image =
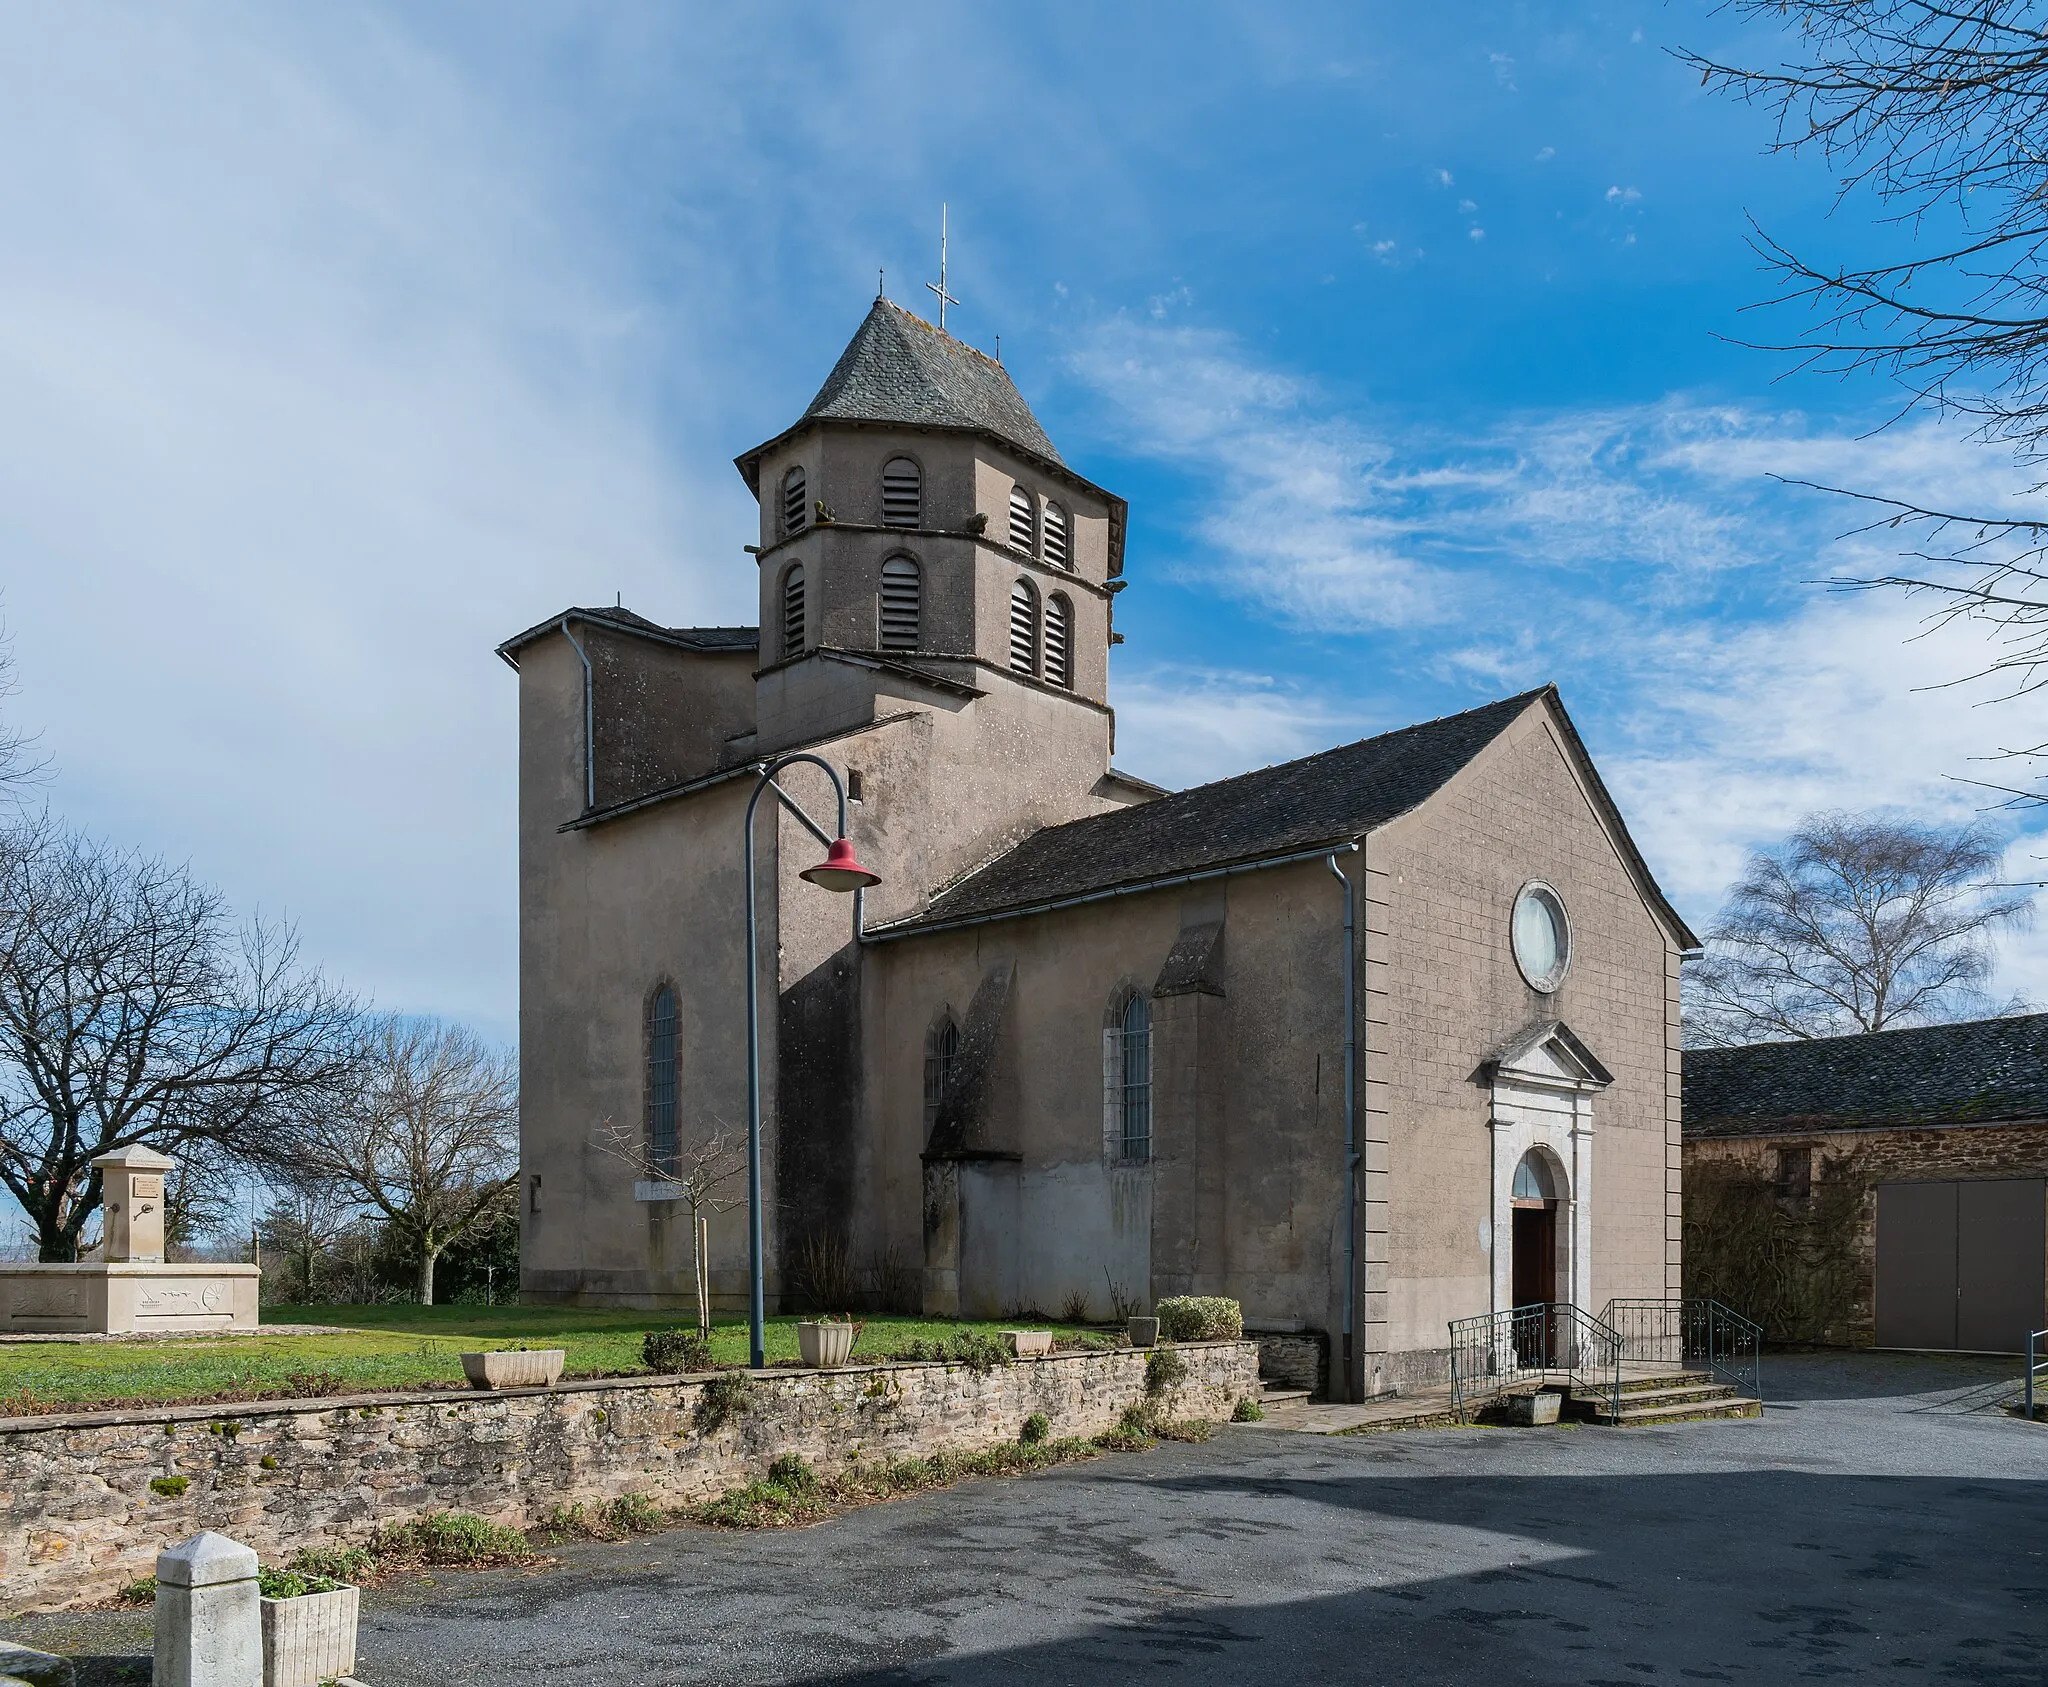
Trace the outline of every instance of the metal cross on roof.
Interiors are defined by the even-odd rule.
[[[946,323],[945,309],[949,303],[956,306],[961,302],[947,293],[947,206],[942,202],[941,253],[940,275],[937,283],[925,283],[927,289],[934,292],[937,297],[939,306],[939,318],[938,325],[943,331]]]

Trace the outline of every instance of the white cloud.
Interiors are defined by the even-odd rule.
[[[1308,754],[1342,738],[1360,736],[1357,718],[1310,689],[1256,673],[1163,666],[1128,676],[1118,673],[1114,693],[1118,723],[1116,766],[1176,790]]]

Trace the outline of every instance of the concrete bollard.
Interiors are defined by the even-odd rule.
[[[214,1531],[203,1531],[158,1555],[154,1621],[155,1651],[154,1687],[262,1687],[262,1650],[257,1555],[252,1549]]]

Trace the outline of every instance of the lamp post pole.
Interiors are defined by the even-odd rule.
[[[817,755],[797,751],[759,765],[758,783],[747,805],[744,828],[744,869],[747,918],[746,977],[748,1052],[748,1171],[750,1254],[750,1366],[756,1370],[765,1366],[764,1230],[761,1179],[761,1095],[758,994],[759,987],[755,836],[755,815],[762,796],[769,791],[829,851],[825,862],[802,871],[799,876],[834,892],[853,892],[853,933],[857,944],[862,927],[862,890],[881,881],[858,862],[847,838],[847,795],[837,770]],[[837,833],[827,834],[776,781],[777,774],[795,764],[810,764],[823,770],[831,781],[837,804]]]

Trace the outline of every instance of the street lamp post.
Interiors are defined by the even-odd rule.
[[[862,891],[881,879],[859,863],[847,835],[847,797],[837,770],[817,755],[796,751],[760,765],[758,783],[745,811],[744,868],[747,915],[748,1167],[751,1299],[750,1304],[750,1365],[757,1370],[765,1366],[764,1239],[761,1181],[761,1120],[755,848],[755,814],[762,795],[772,790],[777,800],[828,850],[826,861],[801,871],[798,876],[833,892],[853,892],[853,933],[857,944],[862,926]],[[827,834],[775,780],[785,768],[805,762],[823,770],[831,781],[837,802],[837,826],[835,834]]]

